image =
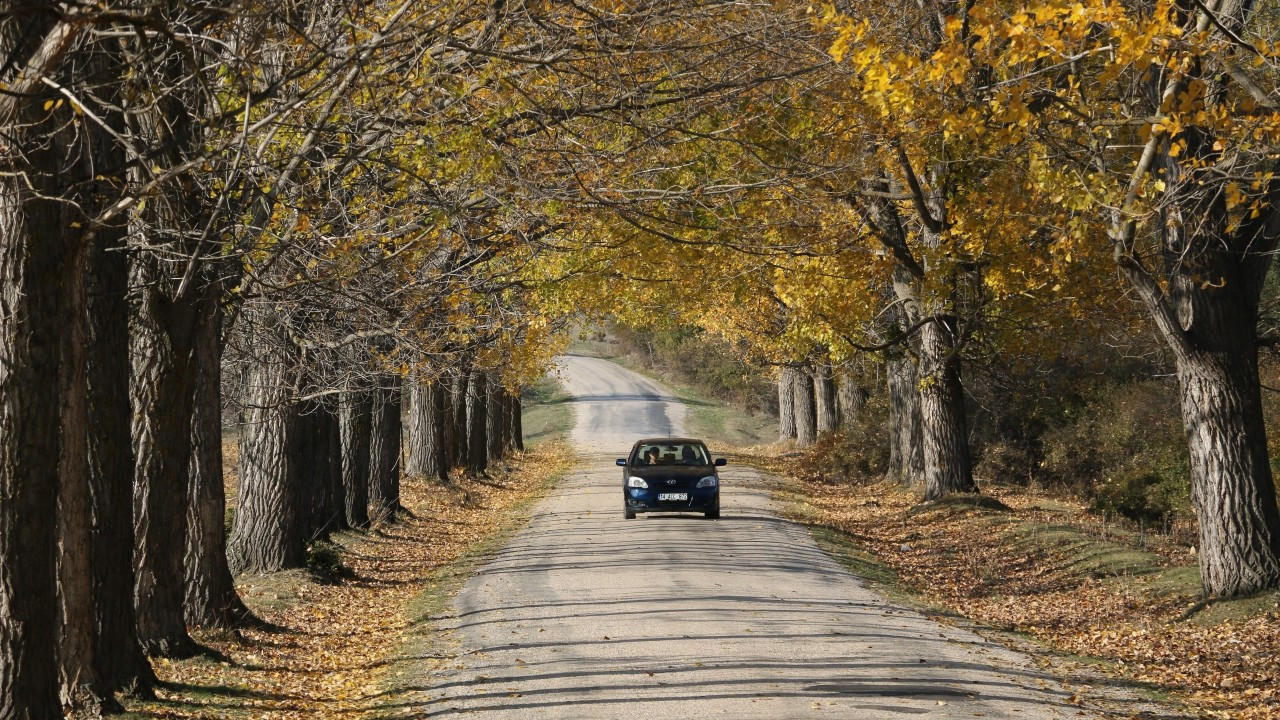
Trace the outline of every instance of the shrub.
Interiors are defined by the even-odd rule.
[[[797,464],[797,475],[801,480],[828,483],[858,483],[880,479],[888,469],[889,443],[887,428],[887,409],[869,403],[862,415],[839,432],[825,434],[806,450]]]
[[[1042,468],[1045,479],[1070,487],[1089,499],[1095,511],[1115,513],[1136,520],[1157,520],[1190,513],[1189,463],[1175,390],[1165,381],[1141,381],[1119,384],[1107,383],[1081,408],[1070,411],[1062,424],[1043,435],[1045,457]]]

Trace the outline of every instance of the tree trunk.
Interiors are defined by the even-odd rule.
[[[451,467],[465,467],[468,463],[469,454],[468,450],[467,417],[467,399],[468,371],[464,368],[457,369],[452,379],[449,404],[451,410],[450,433],[452,440],[450,444],[451,454]]]
[[[132,368],[130,391],[133,409],[132,435],[136,466],[134,484],[136,596],[139,638],[149,656],[188,657],[199,650],[187,632],[183,605],[185,576],[182,552],[174,551],[174,538],[186,538],[190,494],[189,471],[194,390],[194,348],[195,304],[190,297],[173,299],[161,289],[171,281],[158,256],[142,248],[131,258],[130,279],[131,292],[130,355]]]
[[[364,390],[351,390],[343,394],[341,412],[342,452],[342,474],[346,519],[349,526],[362,531],[370,526],[369,508],[369,485],[371,406],[370,393]]]
[[[130,430],[131,412],[127,390],[129,381],[127,288],[128,268],[124,245],[125,227],[117,225],[101,228],[89,252],[86,275],[87,327],[88,448],[92,506],[90,554],[96,628],[94,658],[100,697],[107,698],[114,692],[150,697],[156,679],[137,637],[134,593],[132,484],[135,464]]]
[[[195,345],[196,382],[191,441],[192,453],[190,465],[191,503],[189,508],[185,568],[185,619],[189,625],[201,627],[235,627],[256,621],[238,594],[227,562],[226,507],[222,445],[222,394],[221,385],[222,329],[221,284],[215,280],[210,283],[200,306]]]
[[[489,461],[500,460],[504,456],[503,427],[505,420],[505,406],[503,402],[505,395],[505,390],[495,377],[488,378],[487,386],[486,431],[486,444]]]
[[[466,432],[468,448],[467,459],[467,471],[474,476],[481,476],[485,474],[488,462],[488,453],[486,445],[487,435],[487,412],[488,398],[486,376],[483,371],[473,369],[469,375],[466,394]]]
[[[862,414],[870,395],[869,389],[859,384],[858,380],[852,373],[845,371],[841,376],[838,383],[837,398],[841,427],[850,428]]]
[[[1257,362],[1257,321],[1262,290],[1280,231],[1280,183],[1272,181],[1260,213],[1233,224],[1215,177],[1208,182],[1188,182],[1179,206],[1171,206],[1163,226],[1165,253],[1162,272],[1167,286],[1159,287],[1131,261],[1121,264],[1154,318],[1159,333],[1173,351],[1189,453],[1192,499],[1199,525],[1199,561],[1205,593],[1213,597],[1246,594],[1280,586],[1280,516],[1268,450]],[[1175,181],[1188,171],[1169,158],[1166,174]],[[1189,150],[1199,155],[1195,142]]]
[[[371,513],[374,521],[380,523],[393,520],[400,507],[400,468],[402,427],[401,414],[401,394],[393,378],[385,378],[383,387],[374,390],[371,421],[370,479]]]
[[[0,720],[51,720],[62,717],[57,656],[58,605],[56,568],[57,502],[60,451],[59,376],[60,337],[66,321],[61,300],[66,266],[74,250],[58,231],[62,226],[58,203],[40,198],[51,173],[57,172],[59,157],[34,127],[6,128],[8,152],[25,151],[10,172],[0,174],[0,499],[0,655]],[[26,63],[21,51],[38,42],[49,22],[43,15],[33,15],[29,22],[0,25],[0,51],[9,63]],[[25,122],[36,122],[35,111],[42,104],[38,97],[23,100]]]
[[[890,455],[887,475],[907,485],[913,485],[922,481],[924,474],[924,445],[922,425],[920,396],[915,361],[908,353],[902,352],[887,359],[886,366],[888,384]]]
[[[922,326],[920,339],[921,361],[920,399],[925,461],[925,500],[932,500],[956,493],[971,493],[979,491],[972,477],[963,389],[960,377],[958,356],[952,352],[956,326],[954,317],[940,316]]]
[[[84,279],[85,245],[77,239],[75,252],[69,254],[62,281],[62,316],[65,320],[59,361],[61,392],[61,441],[57,508],[58,530],[59,659],[62,706],[78,714],[98,715],[101,709],[94,659],[92,579],[90,565],[91,498],[88,481],[87,338]],[[63,227],[79,217],[63,217]]]
[[[1132,246],[1138,221],[1117,212],[1112,230],[1116,260],[1152,316],[1159,334],[1173,351],[1189,453],[1191,492],[1199,527],[1199,561],[1205,593],[1212,597],[1239,595],[1280,587],[1280,520],[1264,422],[1257,357],[1259,305],[1280,234],[1280,180],[1268,179],[1254,198],[1251,214],[1228,208],[1228,178],[1221,175],[1218,139],[1203,127],[1188,126],[1183,134],[1186,149],[1176,157],[1163,149],[1158,156],[1168,188],[1156,226],[1163,250],[1148,268]],[[1243,32],[1255,19],[1255,4],[1237,0],[1214,6],[1223,32]],[[1210,89],[1209,97],[1227,97],[1226,89]],[[1209,83],[1230,82],[1225,73]]]
[[[796,430],[796,444],[800,447],[806,447],[814,443],[817,433],[817,413],[813,379],[808,368],[797,369],[793,387],[793,405]]]
[[[506,453],[514,452],[519,450],[518,429],[518,421],[521,410],[520,397],[518,392],[514,394],[507,394],[503,396],[504,408],[504,418],[502,444]]]
[[[522,419],[522,411],[523,407],[520,395],[518,395],[513,398],[512,425],[513,445],[516,450],[523,452],[525,449],[523,438]]]
[[[290,444],[293,459],[290,464],[297,476],[294,484],[301,494],[305,536],[308,541],[327,536],[331,533],[346,529],[345,492],[342,486],[341,443],[338,413],[333,404],[321,399],[294,404],[296,441]]]
[[[435,480],[448,481],[449,460],[447,451],[449,418],[446,399],[447,393],[441,379],[412,382],[412,402],[410,420],[408,457],[410,466],[409,474]]]
[[[835,383],[831,366],[819,365],[814,368],[813,375],[815,398],[817,433],[822,434],[833,432],[839,427],[839,410]]]
[[[797,433],[795,411],[795,386],[798,371],[795,367],[785,366],[779,369],[778,382],[779,420],[779,440],[796,440]]]
[[[296,359],[277,317],[265,317],[269,327],[262,342],[257,343],[257,355],[251,358],[246,374],[243,422],[240,432],[240,466],[236,516],[232,534],[228,542],[228,560],[233,573],[264,573],[305,566],[305,541],[299,507],[302,497],[296,485],[298,473],[292,469],[291,436],[295,431],[290,396],[297,379]]]

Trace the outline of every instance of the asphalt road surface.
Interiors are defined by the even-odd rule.
[[[535,508],[535,519],[467,583],[437,626],[443,634],[442,661],[414,707],[427,717],[510,718],[890,718],[915,714],[939,718],[1048,718],[1084,716],[1066,691],[1025,658],[966,631],[943,625],[882,599],[817,548],[805,529],[778,516],[763,479],[750,468],[728,466],[723,474],[722,519],[711,521],[695,515],[647,515],[623,520],[620,469],[613,464],[639,436],[682,434],[684,407],[654,382],[603,360],[572,356],[562,360],[562,380],[575,399],[574,443],[584,452],[582,465]]]

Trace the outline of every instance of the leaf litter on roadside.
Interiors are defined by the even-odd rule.
[[[1159,587],[1160,574],[1189,564],[1187,548],[1144,536],[1141,560],[1152,565],[1141,573],[1126,568],[1082,567],[1091,558],[1065,548],[1071,543],[1056,536],[1034,537],[1035,528],[1065,528],[1086,538],[1098,529],[1083,505],[1018,488],[992,487],[985,490],[1010,507],[1009,513],[960,504],[920,512],[915,492],[890,483],[854,485],[810,481],[793,483],[797,498],[808,510],[807,521],[842,531],[891,569],[903,584],[956,612],[993,627],[1025,632],[1061,650],[1110,662],[1112,672],[1171,693],[1190,704],[1201,716],[1245,720],[1280,720],[1280,596],[1272,596],[1269,607],[1245,617],[1206,623],[1187,620],[1188,607],[1197,608],[1198,595]],[[1123,556],[1122,544],[1102,538],[1096,546],[1112,545]]]
[[[227,663],[203,658],[155,663],[162,684],[155,702],[129,701],[128,711],[142,715],[177,718],[266,718],[272,720],[372,717],[378,710],[384,678],[397,662],[395,654],[413,623],[406,613],[408,604],[423,591],[434,572],[456,560],[499,527],[515,505],[534,496],[552,476],[564,471],[570,452],[546,444],[516,457],[513,462],[481,481],[458,476],[450,486],[407,479],[402,485],[402,503],[410,514],[366,533],[344,533],[335,540],[349,576],[334,582],[317,582],[301,571],[240,579],[247,601],[259,616],[280,630],[245,629],[236,633],[199,634],[198,640],[230,659]]]

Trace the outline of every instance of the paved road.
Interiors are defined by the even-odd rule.
[[[1023,658],[967,632],[938,624],[882,599],[819,550],[803,528],[778,517],[762,478],[748,468],[726,467],[720,521],[695,516],[644,516],[628,522],[622,518],[619,470],[612,464],[638,435],[682,433],[683,408],[657,384],[603,360],[569,356],[563,360],[563,383],[577,397],[574,442],[592,454],[536,510],[536,519],[466,585],[440,622],[448,659],[414,707],[420,716],[484,718],[885,718],[915,714],[941,718],[1048,718],[1081,716],[1063,691]]]

